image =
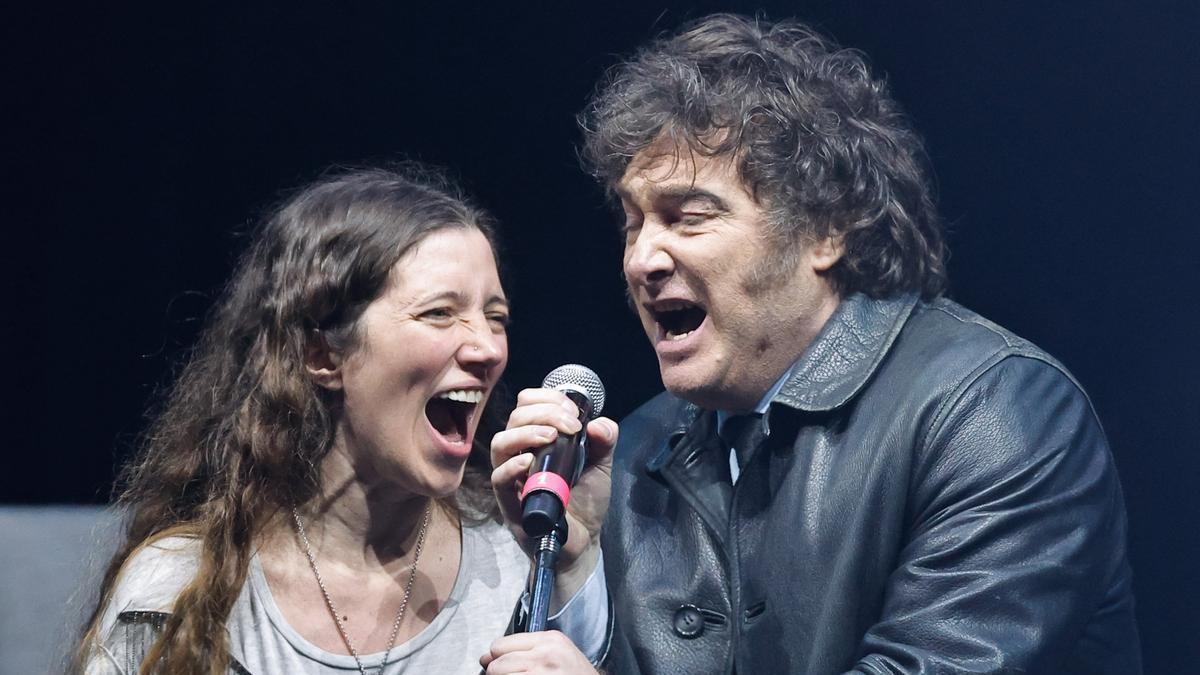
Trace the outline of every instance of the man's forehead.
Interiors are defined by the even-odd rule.
[[[726,155],[711,156],[703,154],[682,143],[659,141],[639,152],[629,163],[622,177],[613,187],[620,197],[629,197],[644,193],[674,192],[703,183],[719,182],[748,193],[742,182],[733,157]]]

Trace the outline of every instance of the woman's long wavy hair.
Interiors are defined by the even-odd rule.
[[[883,80],[874,78],[862,53],[841,47],[807,26],[791,20],[775,23],[729,14],[715,14],[684,26],[678,33],[658,39],[610,71],[579,118],[584,133],[583,158],[594,176],[609,188],[620,180],[635,155],[661,141],[699,156],[732,158],[745,185],[767,210],[769,232],[778,242],[776,268],[788,269],[804,242],[834,236],[842,239],[845,254],[831,271],[831,281],[842,293],[861,292],[877,297],[914,290],[929,298],[944,291],[946,249],[932,194],[924,147]]]
[[[124,563],[144,545],[171,534],[193,535],[202,542],[198,572],[179,595],[159,641],[150,650],[140,671],[193,675],[225,673],[228,664],[226,621],[244,582],[256,537],[279,510],[305,504],[319,495],[321,462],[332,447],[339,395],[317,386],[307,375],[304,356],[313,339],[324,339],[328,347],[342,352],[356,347],[357,321],[365,307],[382,292],[395,263],[427,234],[447,228],[476,228],[494,243],[493,223],[486,213],[468,203],[443,175],[412,163],[395,168],[342,171],[325,177],[294,195],[263,222],[211,315],[187,363],[142,440],[138,454],[122,473],[118,502],[129,514],[125,542],[110,564],[75,663],[79,666],[98,635],[98,623]],[[450,506],[473,518],[496,517],[489,485],[490,463],[483,442],[490,430],[481,427],[461,488]]]

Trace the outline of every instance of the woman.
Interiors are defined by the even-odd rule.
[[[444,180],[414,166],[397,173],[375,169],[329,176],[297,194],[267,220],[243,259],[136,461],[127,468],[121,504],[131,512],[127,541],[112,561],[77,660],[86,673],[217,673],[479,672],[479,657],[504,630],[527,576],[528,560],[495,515],[486,449],[475,439],[507,357],[508,306],[499,280],[489,217],[462,200]]]

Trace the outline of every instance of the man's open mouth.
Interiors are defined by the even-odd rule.
[[[698,305],[684,301],[668,301],[655,304],[649,308],[652,316],[660,327],[666,340],[676,340],[683,339],[702,324],[707,315],[706,311]]]
[[[428,401],[425,407],[425,414],[432,427],[448,441],[461,443],[468,439],[470,431],[470,425],[484,399],[484,391],[475,389],[462,389],[443,392],[436,395]]]

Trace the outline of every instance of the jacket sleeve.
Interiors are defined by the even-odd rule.
[[[1095,672],[1140,673],[1140,663],[1116,664],[1106,660],[1131,651],[1105,647],[1137,633],[1132,624],[1130,574],[1125,553],[1126,525],[1122,498],[1110,452],[1090,403],[1074,381],[1054,364],[1035,358],[1008,356],[981,367],[942,404],[916,451],[906,517],[911,532],[886,586],[882,616],[865,634],[854,673],[1061,673],[1065,657],[1095,659]]]

